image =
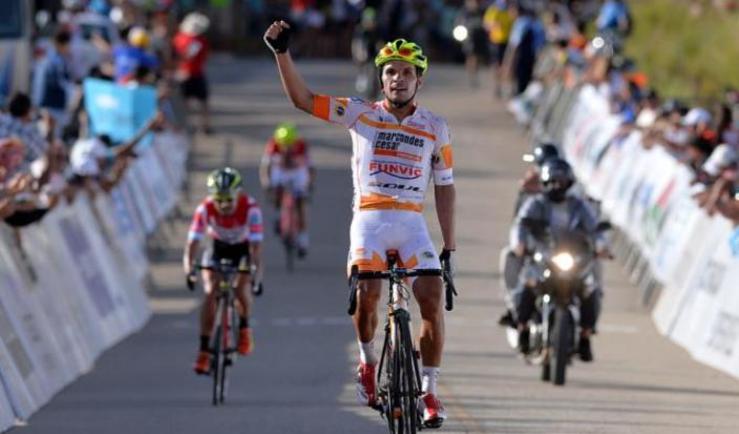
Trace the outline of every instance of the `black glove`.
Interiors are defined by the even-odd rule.
[[[290,41],[291,32],[292,32],[290,28],[285,28],[283,27],[281,31],[278,35],[276,39],[270,38],[265,35],[264,40],[267,45],[274,53],[279,54],[284,53],[288,50],[288,46]]]
[[[192,272],[187,275],[186,280],[186,284],[188,288],[191,292],[195,290],[195,284],[197,280],[197,276],[195,272]]]
[[[452,256],[453,251],[451,250],[443,249],[439,256],[440,261],[444,270],[449,273],[450,277],[453,277],[455,274],[455,265]]]

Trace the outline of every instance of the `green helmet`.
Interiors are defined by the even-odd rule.
[[[376,67],[380,68],[385,64],[391,61],[397,60],[409,63],[420,69],[423,75],[428,69],[428,58],[424,55],[420,46],[413,42],[402,39],[396,39],[395,41],[389,42],[381,49],[375,58],[375,63]]]
[[[298,132],[296,127],[293,123],[283,122],[278,125],[274,132],[273,138],[277,144],[280,148],[289,148],[297,141],[298,137]]]
[[[242,178],[238,171],[230,167],[226,167],[214,171],[209,174],[207,180],[207,186],[209,194],[216,199],[234,199],[242,185]]]

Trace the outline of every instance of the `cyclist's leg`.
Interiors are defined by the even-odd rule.
[[[308,168],[300,168],[295,171],[293,186],[296,202],[296,207],[298,214],[298,220],[297,224],[298,230],[298,237],[297,241],[299,246],[303,249],[308,249],[309,241],[307,229],[307,212],[306,197],[308,193],[309,177]]]
[[[281,204],[281,199],[285,181],[284,180],[284,172],[281,167],[276,165],[272,165],[270,175],[270,185],[272,189],[273,195],[272,199],[275,209],[279,211]]]
[[[445,334],[445,328],[442,308],[443,292],[443,286],[441,278],[437,276],[423,276],[415,279],[412,285],[414,294],[419,306],[422,320],[420,336],[420,350],[422,362],[422,380],[421,389],[423,394],[420,405],[423,410],[423,418],[425,425],[438,428],[447,416],[443,406],[437,397],[436,387],[440,371]],[[407,235],[400,250],[401,258],[407,268],[441,270],[441,265],[421,214],[405,222]]]
[[[375,366],[378,362],[374,349],[374,341],[375,333],[379,320],[377,309],[381,294],[382,282],[375,279],[359,281],[357,292],[357,310],[353,317],[360,355],[360,363],[358,368],[357,391],[358,400],[363,404],[373,406],[376,402]],[[355,266],[361,271],[380,271],[386,269],[386,262],[384,258],[385,250],[377,230],[377,223],[369,213],[356,212],[353,218],[350,233],[350,247],[348,265],[348,271]]]
[[[420,338],[420,350],[424,367],[440,367],[444,338],[444,322],[442,309],[443,291],[442,280],[437,276],[423,276],[415,279],[412,286],[415,297],[419,305],[422,320]],[[438,256],[431,240],[422,215],[408,216],[403,222],[405,236],[399,251],[404,267],[414,269],[440,270],[441,266]]]
[[[246,318],[250,317],[251,311],[251,302],[250,291],[246,290],[251,282],[251,274],[240,272],[236,280],[235,295],[237,302],[238,300],[237,307],[240,318]],[[238,253],[233,257],[234,263],[239,264],[239,271],[249,270],[249,245],[247,241],[238,245]]]
[[[203,287],[206,295],[201,308],[200,322],[201,328],[201,337],[210,336],[214,324],[216,307],[216,297],[217,291],[215,291],[220,282],[220,276],[216,273],[210,270],[202,270]]]

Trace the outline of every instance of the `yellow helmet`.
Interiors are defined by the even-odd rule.
[[[420,46],[413,42],[402,39],[396,39],[395,41],[389,42],[381,49],[375,58],[375,63],[376,67],[380,68],[385,64],[391,61],[397,60],[409,63],[419,68],[424,75],[428,68],[428,58],[424,55]]]
[[[298,138],[298,133],[297,129],[294,124],[290,123],[284,122],[278,125],[274,132],[273,138],[279,147],[285,149],[289,148],[294,145]]]
[[[138,27],[134,27],[129,31],[128,38],[129,43],[133,46],[141,48],[147,48],[150,42],[150,38],[148,32],[144,28],[136,26]]]

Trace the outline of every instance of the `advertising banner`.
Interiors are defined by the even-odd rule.
[[[83,83],[85,107],[91,122],[91,130],[94,135],[107,134],[116,142],[122,142],[128,140],[134,136],[157,111],[157,96],[155,87],[147,86],[129,87],[105,80],[86,78]],[[150,134],[139,146],[145,146],[151,142],[152,138]]]

